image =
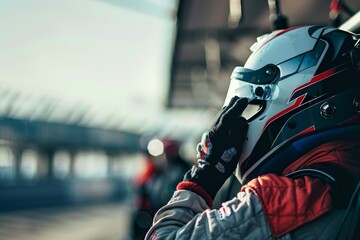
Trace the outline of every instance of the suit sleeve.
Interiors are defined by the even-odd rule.
[[[264,212],[258,199],[250,190],[246,189],[245,191],[239,192],[237,196],[231,200],[222,204],[221,209],[210,209],[203,198],[193,192],[186,190],[180,190],[175,192],[169,203],[160,209],[155,215],[152,227],[149,230],[145,239],[155,240],[166,239],[230,239],[234,238],[239,239],[266,239],[271,238],[271,233],[265,217]]]

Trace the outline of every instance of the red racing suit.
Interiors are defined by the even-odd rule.
[[[212,202],[205,197],[203,192],[185,190],[181,187],[185,183],[180,183],[173,196],[168,203],[158,211],[154,218],[153,223],[145,239],[334,239],[341,223],[345,210],[335,208],[331,197],[332,189],[329,184],[317,178],[306,176],[294,179],[283,176],[289,172],[321,162],[334,162],[346,168],[358,179],[360,175],[360,142],[355,143],[346,141],[340,141],[324,144],[306,154],[284,170],[283,175],[267,174],[257,177],[242,187],[239,193],[233,199],[222,204],[221,209],[211,209]]]

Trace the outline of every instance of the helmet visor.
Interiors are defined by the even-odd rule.
[[[240,67],[237,67],[232,73],[229,87],[227,95],[225,99],[224,106],[227,106],[232,98],[235,96],[242,98],[247,98],[249,102],[248,107],[243,111],[245,112],[241,115],[248,120],[262,109],[263,104],[258,100],[275,100],[278,96],[279,90],[277,85],[273,83],[255,84],[247,78],[247,76],[253,79],[259,71],[254,71]]]

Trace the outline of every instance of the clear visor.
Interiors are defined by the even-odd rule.
[[[242,98],[248,98],[249,104],[242,115],[244,117],[248,120],[258,112],[261,110],[262,106],[257,100],[273,100],[277,98],[279,94],[279,87],[275,84],[255,84],[243,81],[238,79],[236,75],[232,74],[230,84],[226,98],[225,97],[224,107],[228,105],[231,99],[235,96]]]

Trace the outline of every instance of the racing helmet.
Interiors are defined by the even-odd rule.
[[[251,54],[243,67],[238,66],[234,69],[230,78],[230,83],[224,106],[228,105],[232,97],[236,96],[248,98],[249,103],[242,115],[248,120],[249,128],[243,148],[235,174],[241,183],[245,183],[261,174],[261,167],[271,161],[267,156],[291,140],[315,132],[340,125],[350,123],[360,117],[360,42],[357,35],[333,27],[315,26],[301,26],[276,31],[258,38],[256,43],[250,48]]]

